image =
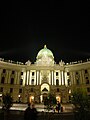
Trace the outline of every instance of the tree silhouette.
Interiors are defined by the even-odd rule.
[[[87,120],[87,116],[90,111],[90,99],[88,95],[87,96],[87,91],[85,89],[81,88],[82,89],[75,89],[72,94],[72,102],[74,105],[75,106],[74,111],[76,120]]]
[[[3,94],[2,98],[3,102],[3,109],[7,110],[11,109],[9,108],[12,107],[13,101],[13,99],[10,93],[5,93],[7,94]]]
[[[52,94],[47,94],[49,95],[45,98],[44,103],[45,107],[46,105],[48,112],[50,110],[52,106],[56,105],[57,102],[55,96]]]

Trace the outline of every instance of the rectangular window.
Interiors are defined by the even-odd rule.
[[[3,87],[0,87],[0,92],[3,92]]]
[[[71,96],[69,96],[69,100],[71,103]]]
[[[10,84],[14,84],[14,78],[11,78],[11,80]]]
[[[59,88],[57,88],[57,92],[59,92]]]
[[[59,81],[60,80],[56,79],[56,85],[59,85]]]
[[[88,79],[88,77],[85,78]]]
[[[12,74],[16,73],[14,72],[16,71],[12,71]]]
[[[85,73],[88,73],[87,69],[86,71],[85,69]]]
[[[34,76],[34,72],[32,72],[32,76]]]
[[[32,93],[34,91],[32,87],[31,90]]]
[[[23,83],[23,79],[20,79],[20,85],[24,84]]]
[[[21,72],[21,75],[23,75],[23,72]]]
[[[6,69],[3,69],[3,73],[7,72],[6,71]]]
[[[58,72],[56,72],[56,76],[58,76]]]
[[[13,91],[13,88],[10,88],[10,93],[14,92]]]
[[[32,85],[34,85],[34,79],[32,79],[31,82]]]
[[[5,79],[4,75],[1,80],[1,84],[4,84],[5,80]]]
[[[87,90],[87,92],[90,92],[90,87],[88,87]]]
[[[76,75],[78,75],[78,72],[76,72]]]
[[[67,73],[68,77],[70,74],[68,71]]]
[[[19,93],[22,93],[22,89],[19,89]]]
[[[67,81],[68,82],[68,86],[71,85],[71,82],[69,78]]]
[[[86,84],[89,84],[89,80],[86,80]]]
[[[81,84],[80,83],[79,79],[77,79],[76,82],[77,85]]]

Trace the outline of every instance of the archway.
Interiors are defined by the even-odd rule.
[[[50,87],[47,83],[43,83],[41,86],[41,95],[40,99],[41,103],[44,102],[45,99],[50,91]]]

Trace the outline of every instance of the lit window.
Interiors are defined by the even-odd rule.
[[[70,95],[71,92],[71,89],[68,91]]]
[[[2,97],[2,94],[0,94],[0,97]]]

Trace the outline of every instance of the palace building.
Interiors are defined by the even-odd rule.
[[[15,62],[11,60],[5,60],[1,58],[0,61],[0,99],[2,98],[2,94],[8,92],[12,95],[14,102],[18,102],[27,103],[29,99],[29,102],[34,101],[37,103],[41,103],[43,102],[45,98],[49,93],[54,95],[56,97],[57,101],[64,103],[70,102],[72,95],[71,97],[72,92],[75,88],[79,89],[81,88],[85,88],[87,91],[88,95],[90,95],[90,60],[88,59],[85,61],[80,60],[75,62],[65,63],[61,60],[57,65],[55,61],[54,60],[54,56],[51,50],[48,49],[45,44],[44,48],[39,51],[36,57],[36,59],[35,63],[32,64],[29,60],[25,63],[17,62]]]

